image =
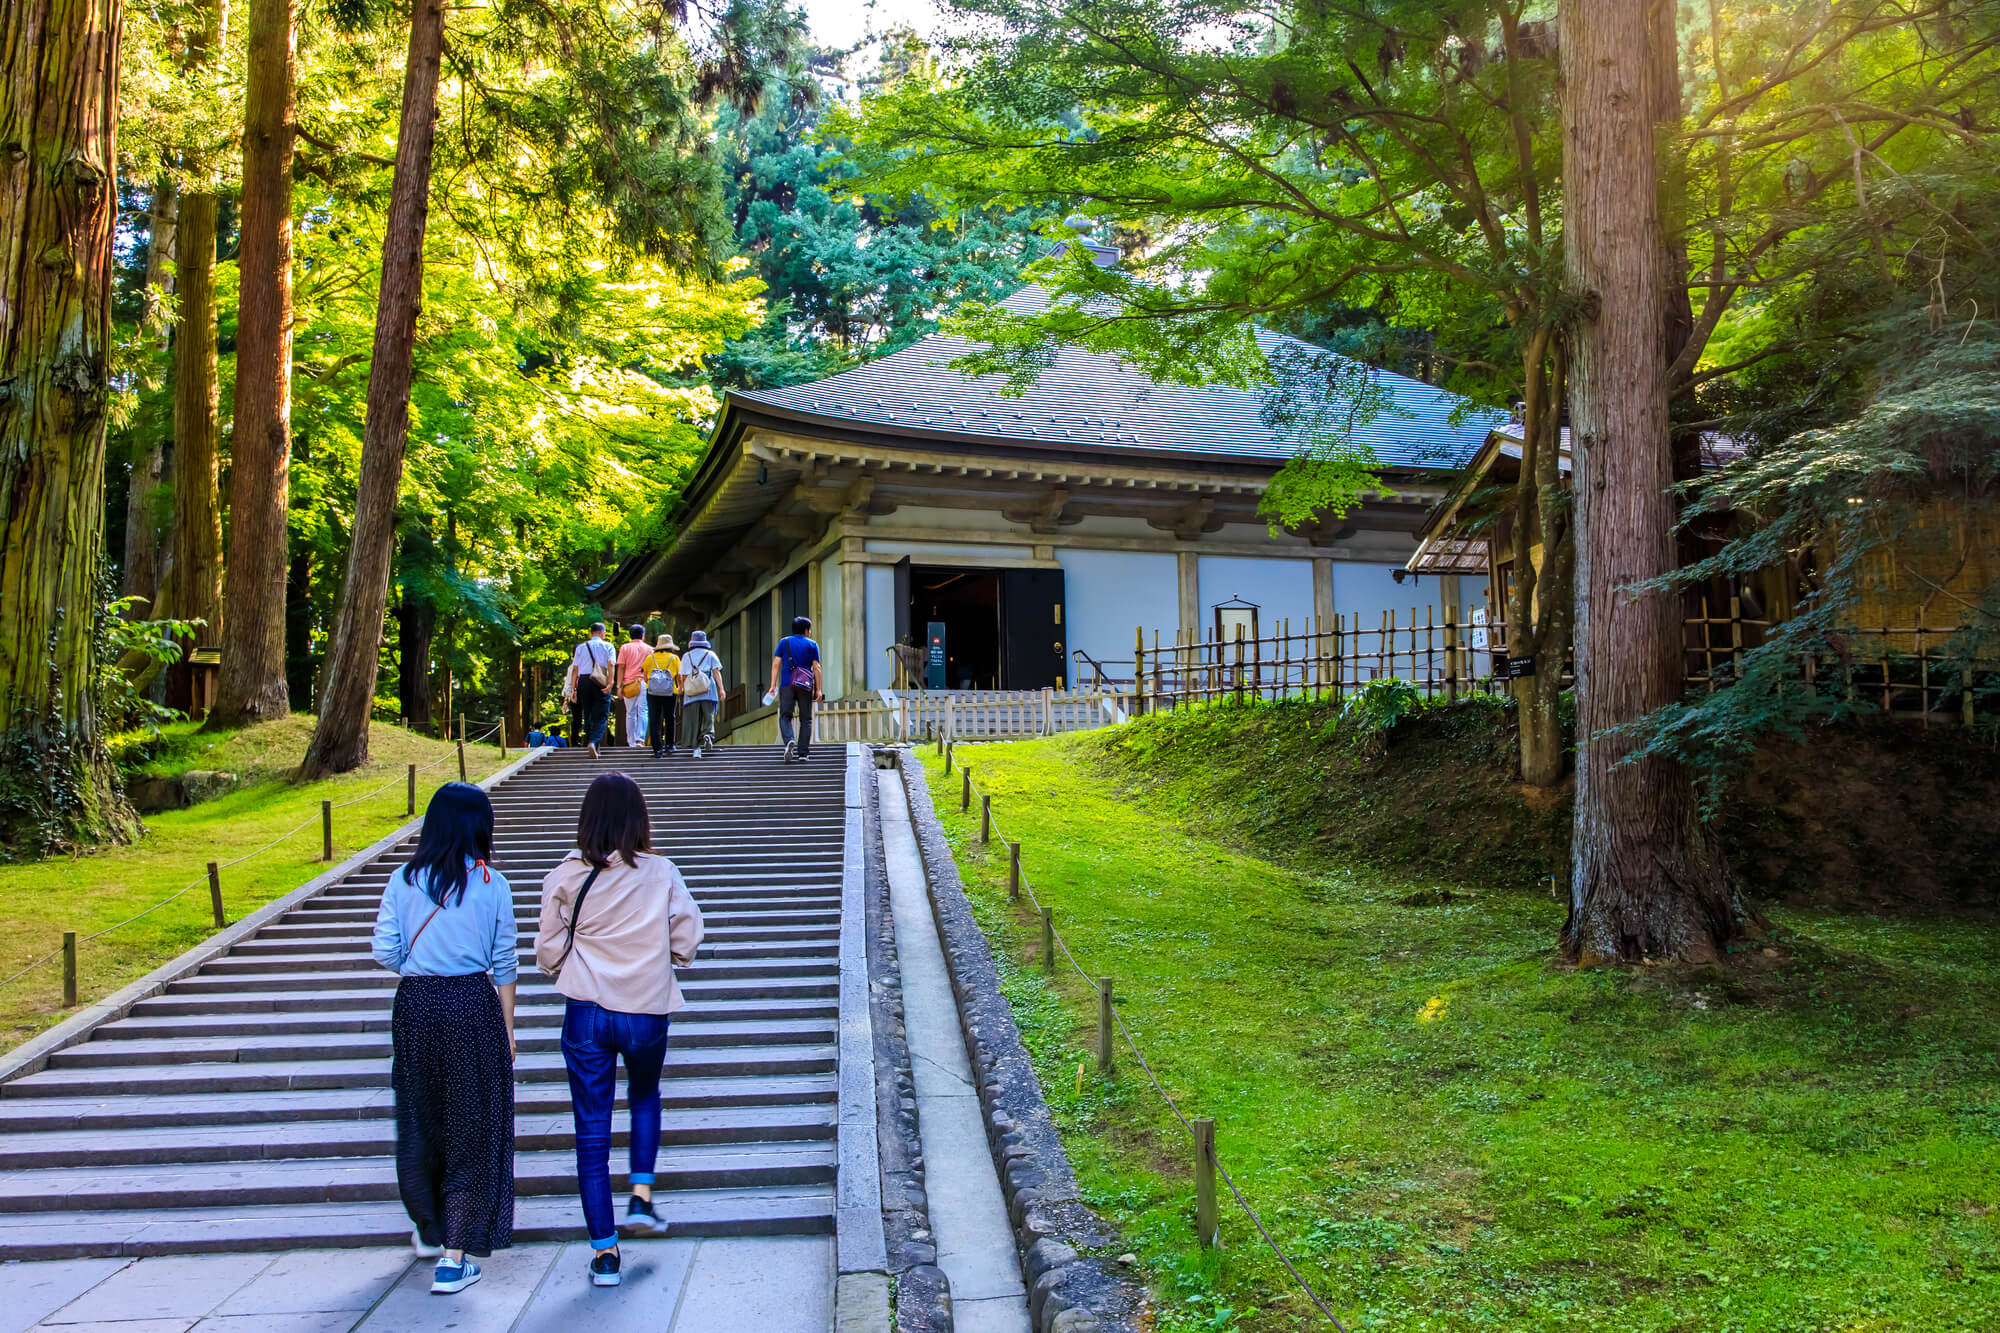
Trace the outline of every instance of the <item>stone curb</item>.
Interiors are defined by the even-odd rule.
[[[1149,1302],[1143,1288],[1122,1270],[1091,1253],[1113,1245],[1117,1235],[1079,1198],[1074,1175],[999,979],[989,942],[973,917],[952,852],[937,817],[921,763],[900,761],[899,765],[971,1062],[979,1088],[982,1116],[1021,1257],[1033,1333],[1135,1333],[1148,1326]]]
[[[880,822],[879,795],[871,759],[864,795],[867,896],[867,945],[873,1031],[883,1221],[891,1271],[895,1276],[895,1304],[899,1333],[951,1333],[953,1322],[949,1279],[937,1265],[936,1243],[928,1215],[927,1189],[911,1059],[906,1037],[903,993]]]
[[[101,1023],[124,1017],[137,1002],[160,993],[168,984],[187,976],[274,921],[387,852],[422,826],[421,814],[368,847],[211,936],[174,959],[101,1000],[91,1003],[68,1019],[0,1057],[0,1084],[42,1070],[52,1055],[87,1039]],[[529,748],[522,757],[483,779],[476,785],[489,790],[542,757],[547,747]]]

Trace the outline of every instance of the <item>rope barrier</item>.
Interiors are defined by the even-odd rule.
[[[77,939],[76,943],[79,947],[142,919],[180,899],[208,882],[206,871],[202,877],[126,919]],[[315,815],[258,847],[235,858],[217,865],[217,870],[232,868],[268,851],[319,823],[322,816]],[[371,791],[333,805],[332,809],[342,809],[376,797],[408,780],[405,774]],[[0,980],[0,987],[4,987],[62,956],[60,948]],[[467,740],[467,744],[479,743],[497,733],[505,722],[497,722],[478,737]],[[457,758],[455,750],[417,770],[421,773]]]
[[[1213,1159],[1216,1171],[1264,1241],[1308,1299],[1339,1333],[1347,1333],[1347,1328],[1304,1278],[1291,1258],[1280,1246],[1217,1155]],[[1115,1005],[1110,1008],[1112,1021],[1152,1087],[1189,1137],[1198,1139],[1192,1124],[1160,1080]],[[1102,995],[1102,988],[1075,956],[1063,935],[1051,926],[1048,934],[1078,976],[1093,993]],[[1043,906],[1023,867],[1019,880],[1023,894],[1039,914]],[[1008,843],[988,806],[988,826],[992,835],[1004,845]],[[968,786],[977,795],[984,796],[973,783],[968,778]]]

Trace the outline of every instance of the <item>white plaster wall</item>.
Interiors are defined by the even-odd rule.
[[[1202,556],[1198,562],[1199,613],[1202,629],[1212,631],[1214,605],[1236,598],[1257,604],[1259,632],[1266,637],[1277,632],[1280,620],[1289,617],[1295,633],[1308,628],[1313,611],[1312,565],[1310,559]],[[1170,615],[1163,621],[1163,629],[1175,626],[1178,616]]]
[[[889,686],[893,680],[890,660],[886,650],[893,643],[896,620],[894,569],[889,566],[872,565],[865,568],[865,629],[867,689],[871,691]]]
[[[1352,635],[1343,648],[1343,657],[1365,656],[1348,664],[1347,679],[1366,680],[1382,674],[1417,680],[1443,669],[1442,632],[1435,635],[1435,654],[1413,654],[1411,650],[1432,640],[1397,633],[1389,643],[1390,655],[1383,657],[1384,640],[1380,634],[1384,612],[1392,612],[1397,627],[1407,629],[1413,615],[1420,626],[1428,613],[1434,623],[1443,624],[1442,590],[1438,578],[1427,576],[1396,583],[1393,576],[1397,566],[1350,563],[1334,563],[1334,606]],[[1460,595],[1467,610],[1481,604],[1485,579],[1462,578]]]
[[[821,649],[823,686],[829,699],[845,697],[844,664],[844,639],[849,630],[842,620],[842,583],[841,566],[837,556],[829,556],[820,562],[821,605],[815,609],[815,625]]]
[[[1178,624],[1178,575],[1175,555],[1059,549],[1056,554],[1064,573],[1066,678],[1076,682],[1088,680],[1069,655],[1080,649],[1099,661],[1131,659],[1135,628],[1144,627],[1149,645],[1155,629],[1169,642]]]

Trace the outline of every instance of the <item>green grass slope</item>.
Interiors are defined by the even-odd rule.
[[[1226,716],[964,751],[1006,837],[1022,841],[1025,871],[1086,969],[1115,978],[1121,1014],[1185,1113],[1216,1118],[1219,1155],[1302,1271],[1353,1330],[1632,1330],[1636,1333],[1872,1333],[2000,1327],[2000,1030],[2000,946],[1979,923],[1776,910],[1788,943],[1725,974],[1563,970],[1550,957],[1562,909],[1535,885],[1546,836],[1529,812],[1517,846],[1496,854],[1430,808],[1462,805],[1448,765],[1357,805],[1352,772],[1294,771],[1297,750],[1256,729],[1230,738]],[[1184,1134],[1123,1049],[1112,1081],[1094,1073],[1094,1000],[1066,963],[1053,985],[1041,977],[1037,920],[1007,898],[1005,848],[977,844],[977,818],[938,803],[1085,1190],[1138,1251],[1162,1298],[1162,1329],[1304,1330],[1324,1327],[1225,1193],[1220,1253],[1193,1245],[1190,1156]],[[1386,868],[1396,844],[1419,851],[1424,870]],[[924,755],[934,792],[946,794],[937,758]]]
[[[104,997],[199,942],[215,930],[203,868],[209,860],[224,864],[290,832],[279,845],[221,873],[227,916],[233,921],[321,873],[320,801],[348,802],[386,784],[388,789],[335,812],[335,858],[340,859],[384,836],[406,819],[406,765],[419,764],[418,810],[439,784],[457,778],[455,745],[381,723],[372,725],[370,762],[352,774],[314,783],[296,783],[288,776],[304,753],[314,719],[304,714],[231,732],[209,733],[187,723],[174,724],[147,772],[162,776],[194,768],[236,771],[244,785],[211,802],[146,817],[147,834],[135,844],[0,868],[0,980],[59,948],[64,930],[85,937],[140,913],[199,880],[193,891],[78,948],[80,1004]],[[60,964],[48,962],[0,985],[0,1049],[9,1048],[68,1016],[62,1007]],[[501,766],[497,746],[468,746],[468,776],[476,781]]]

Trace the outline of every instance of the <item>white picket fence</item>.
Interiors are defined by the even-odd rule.
[[[1073,692],[1045,690],[938,691],[881,691],[864,698],[825,702],[815,712],[815,737],[830,742],[861,741],[917,741],[942,736],[958,740],[1016,739],[1093,729],[1123,721],[1127,715],[1125,698],[1109,691]]]

